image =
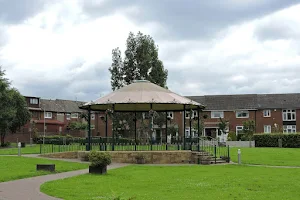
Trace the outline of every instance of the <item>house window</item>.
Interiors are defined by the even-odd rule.
[[[296,133],[296,125],[284,125],[283,128],[283,132],[286,133]]]
[[[186,128],[185,133],[185,137],[188,138],[190,137],[190,129],[188,128]]]
[[[249,118],[249,111],[237,111],[236,114],[236,118]]]
[[[286,109],[282,111],[283,119],[283,121],[295,121],[296,119],[296,111],[294,110]]]
[[[243,134],[243,126],[236,126],[236,135],[241,134]]]
[[[45,118],[52,118],[52,112],[46,112],[45,114]]]
[[[190,119],[190,116],[191,110],[186,110],[185,114],[185,118],[188,119]],[[198,117],[198,115],[197,111],[192,111],[192,115],[191,117],[193,120],[194,117]]]
[[[266,117],[271,117],[271,110],[263,110],[263,116]]]
[[[38,104],[38,99],[36,98],[30,98],[30,104]]]
[[[167,116],[169,119],[173,119],[173,112],[167,112]]]
[[[264,125],[264,133],[271,133],[271,125]]]
[[[224,112],[222,111],[212,111],[211,114],[211,118],[224,118]]]
[[[71,113],[71,118],[78,118],[78,113]]]
[[[71,114],[69,113],[66,114],[66,119],[69,120],[70,120],[71,116]]]
[[[190,119],[190,111],[185,111],[185,117],[186,119]]]
[[[95,120],[95,114],[91,114],[91,120]]]
[[[198,111],[196,110],[197,111],[193,111],[193,115],[192,118],[197,118],[198,116]]]
[[[143,119],[149,119],[150,117],[149,112],[144,112],[142,113]]]
[[[39,118],[39,112],[33,111],[31,111],[32,118]]]

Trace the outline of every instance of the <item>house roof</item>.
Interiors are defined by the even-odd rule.
[[[65,100],[57,99],[55,100],[41,99],[41,101],[40,105],[42,110],[53,112],[64,112],[76,113],[74,112],[80,113],[84,111],[78,107],[81,106],[86,102],[77,101]]]
[[[237,110],[246,109],[250,110],[255,109],[278,108],[300,108],[300,93],[289,93],[285,94],[248,94],[226,95],[216,95],[194,96],[187,97],[195,101],[200,102],[206,106],[204,110]]]
[[[198,107],[203,108],[203,105],[199,102],[193,101],[190,99],[179,95],[169,90],[164,88],[145,80],[140,80],[134,82],[115,91],[109,94],[94,101],[85,104],[82,108],[87,110],[90,106],[91,111],[92,110],[104,111],[108,109],[112,109],[117,112],[121,111],[148,111],[152,109],[156,111],[180,111],[184,110],[184,106],[186,106],[186,109],[197,109]]]

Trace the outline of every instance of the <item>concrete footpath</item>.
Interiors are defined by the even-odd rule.
[[[46,182],[70,177],[88,173],[88,169],[83,169],[85,170],[80,170],[61,173],[41,176],[23,179],[6,182],[0,183],[0,200],[54,200],[58,200],[58,198],[51,197],[45,194],[40,192],[40,185]],[[108,170],[123,167],[128,165],[126,164],[120,164],[114,163],[108,166]]]

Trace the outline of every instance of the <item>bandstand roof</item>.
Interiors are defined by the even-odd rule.
[[[191,109],[203,109],[204,107],[202,104],[185,97],[179,95],[169,90],[152,83],[146,80],[140,80],[133,83],[123,87],[113,92],[94,101],[89,102],[80,107],[82,109],[88,109],[98,111],[106,111],[107,109],[111,109],[116,112],[147,112],[151,109],[155,111],[181,111]]]

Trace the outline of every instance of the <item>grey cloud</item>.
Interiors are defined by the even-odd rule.
[[[229,3],[233,1],[224,2],[221,4],[219,0],[203,1],[185,0],[187,1],[177,0],[155,0],[151,1],[145,0],[111,0],[103,2],[104,4],[96,5],[89,1],[85,1],[84,8],[85,11],[92,16],[101,16],[113,13],[130,6],[138,6],[141,14],[137,15],[133,14],[129,17],[138,23],[142,24],[146,22],[160,22],[169,32],[168,36],[170,39],[187,38],[209,38],[217,32],[230,25],[260,17],[300,2],[297,0],[284,0],[286,1],[278,0],[268,1],[262,4],[259,4],[255,6],[245,6],[234,9],[235,5]],[[227,4],[229,6],[223,6]]]
[[[255,32],[255,36],[260,40],[269,40],[288,39],[299,39],[300,37],[300,32],[298,29],[299,24],[295,24],[287,21],[283,19],[276,19],[262,24],[256,28]]]
[[[18,23],[35,14],[39,12],[43,9],[46,4],[46,1],[40,0],[0,0],[0,21],[2,21],[7,24],[11,24]]]

